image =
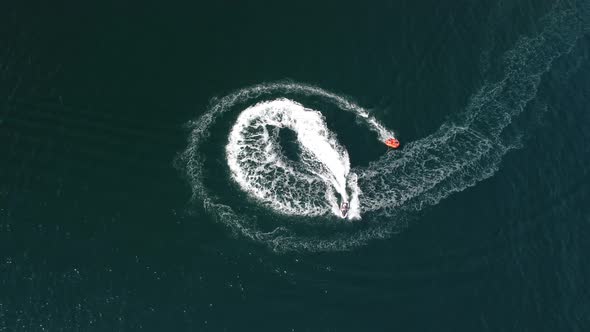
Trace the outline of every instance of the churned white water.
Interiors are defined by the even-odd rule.
[[[246,109],[240,114],[230,133],[226,148],[227,162],[233,178],[242,189],[277,212],[290,215],[313,216],[324,215],[330,212],[340,216],[339,201],[350,202],[349,220],[360,218],[358,200],[359,187],[354,180],[355,174],[350,172],[350,161],[346,149],[339,144],[336,137],[328,128],[324,118],[320,112],[309,109],[294,101],[282,98],[276,100],[261,102]],[[281,148],[279,140],[279,130],[289,129],[295,132],[300,149],[299,162],[288,160]]]

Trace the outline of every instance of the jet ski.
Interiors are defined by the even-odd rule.
[[[349,210],[349,203],[345,201],[343,201],[340,206],[340,210],[341,212],[342,218],[346,218]]]
[[[389,147],[395,149],[396,149],[400,146],[400,142],[397,139],[393,138],[388,138],[390,139],[386,139],[384,143]]]

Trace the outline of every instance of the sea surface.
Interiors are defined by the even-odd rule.
[[[590,0],[418,1],[149,2],[45,3],[6,2],[0,5],[0,331],[590,331]],[[323,199],[307,194],[329,182],[320,179],[303,186],[296,176],[279,191],[280,174],[258,169],[270,183],[257,183],[273,195],[263,199],[241,188],[228,164],[228,136],[241,111],[257,103],[286,98],[320,113],[340,154],[358,179],[359,218],[342,220]],[[297,132],[281,131],[280,143],[287,159],[300,166]],[[360,111],[400,139],[401,149],[388,151]],[[291,209],[277,203],[283,197],[296,197],[285,202],[318,209]]]

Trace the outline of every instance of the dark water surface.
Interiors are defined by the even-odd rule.
[[[85,4],[30,6],[15,3],[0,5],[0,322],[0,331],[559,331],[590,331],[590,118],[589,1],[514,1],[408,1],[306,4],[301,2],[256,4],[224,1],[207,4]],[[205,112],[211,99],[253,84],[287,79],[307,83],[350,97],[398,134],[403,143],[426,137],[463,111],[473,95],[485,84],[503,79],[506,54],[521,54],[516,45],[522,36],[540,36],[556,7],[571,10],[580,22],[557,39],[573,39],[573,46],[547,65],[533,97],[503,134],[519,147],[506,154],[493,175],[415,214],[399,234],[342,252],[275,252],[268,246],[235,234],[199,205],[191,202],[191,188],[173,162],[187,144],[186,122]],[[353,165],[365,165],[385,152],[369,134],[358,133],[345,117],[332,125],[349,151]],[[227,177],[206,179],[219,192],[233,190]],[[221,141],[209,147],[213,154],[223,148]],[[246,206],[243,211],[260,211]]]

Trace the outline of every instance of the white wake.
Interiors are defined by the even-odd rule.
[[[388,237],[404,226],[405,216],[437,203],[453,193],[462,191],[495,173],[504,155],[516,146],[517,141],[503,136],[505,130],[536,96],[543,75],[551,70],[554,60],[571,52],[579,38],[588,32],[588,4],[584,0],[571,4],[560,2],[541,20],[536,36],[520,38],[511,50],[504,54],[501,77],[497,81],[487,82],[475,93],[458,117],[441,125],[439,129],[428,137],[406,144],[402,150],[387,153],[366,167],[351,168],[348,153],[328,127],[320,109],[315,111],[304,104],[307,99],[317,99],[342,111],[353,113],[367,129],[375,132],[381,141],[394,135],[366,110],[349,99],[314,86],[288,82],[261,84],[239,90],[213,102],[208,111],[198,119],[190,123],[191,131],[188,148],[179,156],[193,191],[193,198],[237,234],[269,245],[276,250],[345,250],[365,243],[369,240]],[[226,120],[233,123],[226,142],[225,155],[230,175],[240,189],[257,202],[283,215],[313,217],[324,222],[305,224],[309,227],[296,227],[280,218],[269,220],[236,210],[232,205],[212,192],[204,182],[208,175],[203,148],[215,132],[210,128],[239,111],[237,117]],[[338,206],[340,200],[350,201],[349,217],[353,219],[364,218],[363,227],[345,227],[325,216],[339,215]],[[295,159],[289,158],[282,147],[280,133],[284,130],[294,131],[299,150]],[[319,225],[335,225],[331,232],[314,231]]]

